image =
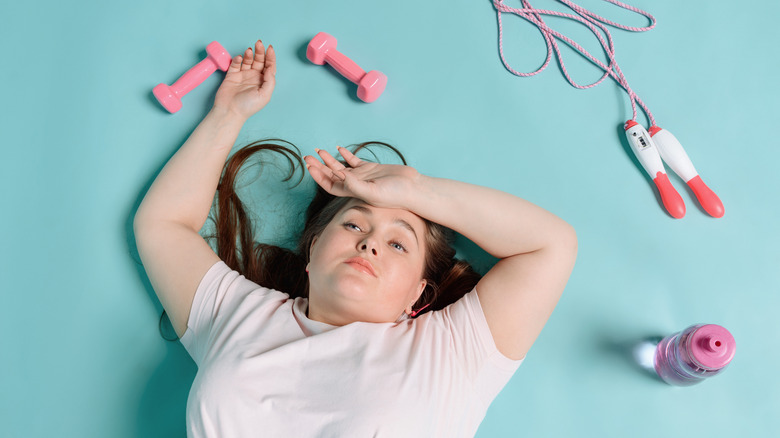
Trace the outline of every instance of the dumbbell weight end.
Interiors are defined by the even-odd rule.
[[[174,113],[181,109],[182,105],[181,101],[167,84],[162,83],[154,87],[153,94],[162,106],[170,113]]]
[[[372,70],[363,76],[363,78],[359,81],[357,94],[358,98],[367,103],[375,101],[383,92],[387,83],[387,76],[380,72],[375,70]]]

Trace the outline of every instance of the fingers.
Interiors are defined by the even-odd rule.
[[[262,80],[261,89],[273,88],[275,83],[276,67],[276,57],[274,49],[272,45],[266,50],[261,40],[259,39],[255,42],[254,55],[252,49],[248,48],[241,57],[234,58],[230,71],[245,71],[252,70],[262,73]],[[236,62],[238,67],[236,69]]]
[[[312,168],[317,169],[324,175],[329,178],[332,178],[338,180],[342,179],[334,175],[333,170],[328,167],[311,155],[307,155],[303,157],[306,164],[307,168]]]
[[[328,168],[335,174],[338,173],[337,177],[341,180],[343,180],[345,166],[340,162],[334,158],[331,154],[326,151],[318,149],[315,149],[315,151],[320,157]]]
[[[233,72],[237,72],[240,71],[241,66],[242,62],[243,59],[241,55],[236,55],[238,56],[233,57],[230,65],[227,72],[229,73]]]
[[[267,53],[261,40],[257,40],[253,51],[251,47],[246,49],[242,56],[241,65],[241,71],[245,71],[250,69],[258,71],[263,71],[267,63]],[[275,53],[272,60],[275,61]]]
[[[348,150],[340,146],[337,146],[339,153],[351,167],[355,168],[359,166],[362,162],[362,161]]]
[[[330,193],[333,188],[334,181],[326,175],[322,170],[321,165],[319,167],[315,164],[310,164],[309,161],[306,161],[308,170],[310,174],[317,184]],[[313,162],[318,160],[315,160],[312,158]]]
[[[317,169],[323,176],[333,181],[345,181],[345,172],[343,172],[344,166],[336,160],[328,153],[319,149],[315,149],[318,154],[323,160],[324,164],[312,156],[305,156],[304,160],[309,168]],[[332,164],[334,160],[336,164]],[[325,158],[326,156],[330,158]]]
[[[264,81],[271,80],[271,81],[275,80],[276,70],[276,58],[275,51],[272,45],[269,45],[268,49],[265,54],[264,66],[263,77]]]
[[[252,70],[262,71],[264,67],[265,63],[266,55],[264,47],[262,41],[258,40],[255,44],[255,53],[253,62],[251,66]]]
[[[321,162],[313,156],[304,156],[304,160],[310,174],[317,184],[329,193],[338,196],[350,196],[357,197],[364,199],[362,196],[366,194],[366,183],[360,176],[355,174],[355,169],[348,169],[327,152],[319,149],[315,149],[318,155],[325,163]],[[356,158],[352,154],[352,158]]]
[[[243,61],[241,65],[241,71],[251,70],[254,60],[254,59],[252,55],[252,50],[251,48],[247,48],[243,56]]]
[[[304,160],[307,168],[310,174],[317,184],[319,185],[328,192],[335,195],[341,195],[340,191],[336,188],[336,184],[339,184],[344,180],[336,176],[332,170],[327,167],[314,157],[310,156],[304,156]]]

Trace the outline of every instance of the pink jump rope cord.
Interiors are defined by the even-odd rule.
[[[528,0],[521,0],[523,8],[512,8],[505,5],[502,0],[492,0],[497,12],[499,32],[499,49],[502,62],[509,71],[518,76],[526,77],[538,74],[549,65],[554,51],[562,71],[568,82],[577,89],[585,89],[594,87],[610,76],[627,92],[632,108],[632,119],[626,122],[624,127],[633,151],[645,170],[650,175],[658,189],[664,206],[671,216],[679,219],[685,215],[685,206],[683,200],[670,183],[661,160],[663,158],[693,191],[705,211],[712,216],[718,218],[724,216],[724,207],[717,195],[702,181],[686,153],[676,138],[670,133],[657,126],[651,112],[631,88],[616,61],[614,44],[608,26],[636,32],[642,32],[655,28],[656,20],[651,14],[616,0],[604,0],[614,5],[641,15],[649,19],[649,27],[630,27],[613,22],[595,14],[568,0],[557,0],[574,11],[578,15],[549,10],[534,9]],[[512,13],[528,21],[537,27],[545,40],[547,47],[547,56],[543,65],[535,71],[530,73],[518,72],[507,63],[503,51],[503,28],[502,13]],[[573,20],[586,26],[598,39],[609,60],[608,65],[593,56],[581,46],[571,39],[547,26],[541,15],[550,15]],[[563,41],[602,69],[604,73],[600,79],[589,85],[580,85],[573,80],[566,69],[556,39]],[[638,103],[650,121],[650,129],[646,131],[636,123]],[[602,35],[601,31],[606,35],[606,42]],[[655,138],[652,142],[649,137]]]
[[[512,8],[505,5],[502,0],[493,0],[493,4],[497,11],[499,34],[499,49],[502,62],[509,71],[517,76],[526,77],[535,75],[543,71],[549,64],[554,50],[562,71],[568,82],[573,86],[580,89],[595,87],[608,77],[612,77],[628,94],[632,108],[633,115],[632,120],[637,118],[637,102],[647,116],[652,126],[656,124],[652,114],[643,102],[630,87],[615,58],[614,44],[610,33],[606,25],[635,32],[641,32],[649,30],[655,27],[656,21],[652,15],[635,7],[613,0],[604,0],[624,9],[635,12],[648,18],[651,23],[646,27],[632,27],[613,22],[597,15],[567,0],[557,0],[576,12],[580,16],[556,11],[536,9],[532,8],[528,0],[521,0],[524,8]],[[530,73],[518,72],[507,63],[503,51],[503,32],[502,13],[511,13],[525,19],[536,26],[544,37],[547,47],[547,56],[543,65],[535,71]],[[547,26],[542,19],[541,15],[551,15],[574,20],[588,27],[598,39],[609,59],[609,66],[605,64],[593,56],[581,46],[571,39]],[[566,69],[556,38],[566,43],[605,71],[604,75],[594,83],[587,85],[580,85],[573,80]],[[599,29],[608,37],[606,42],[602,36]]]

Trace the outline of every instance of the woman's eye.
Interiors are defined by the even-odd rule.
[[[344,223],[345,228],[350,229],[356,230],[357,231],[361,231],[361,229],[356,225],[352,223],[346,222],[348,223]]]
[[[390,246],[391,245],[394,248],[404,252],[406,252],[406,251],[405,247],[401,244],[397,242],[391,242]]]

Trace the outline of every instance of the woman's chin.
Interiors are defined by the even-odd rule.
[[[334,288],[337,294],[345,298],[351,298],[361,300],[370,299],[371,296],[377,292],[377,285],[374,277],[369,277],[362,273],[357,272],[354,274],[341,276],[336,283]]]

